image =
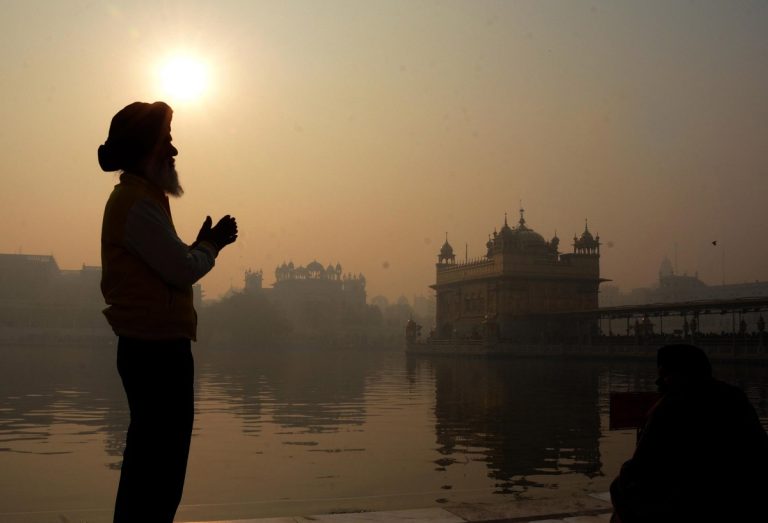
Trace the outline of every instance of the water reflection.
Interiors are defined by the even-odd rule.
[[[193,515],[199,520],[300,513],[292,504],[304,500],[328,500],[307,511],[406,508],[433,503],[469,501],[485,496],[534,496],[543,489],[556,492],[568,486],[603,488],[631,452],[635,436],[606,432],[607,397],[610,391],[654,390],[655,370],[652,362],[447,359],[407,358],[399,351],[375,352],[294,350],[265,352],[225,351],[196,347],[196,382],[197,410],[190,472],[184,504],[215,506],[215,513]],[[128,420],[127,406],[115,367],[114,348],[24,348],[0,347],[0,514],[44,508],[59,509],[65,494],[75,507],[101,507],[108,513],[114,494]],[[743,388],[768,426],[768,366],[715,366],[715,375]],[[32,476],[35,481],[21,487],[10,478]]]
[[[220,353],[202,352],[198,358],[200,371],[206,382],[201,385],[207,396],[213,396],[225,402],[232,413],[243,418],[245,425],[244,431],[259,432],[256,428],[263,410],[268,409],[272,421],[290,433],[300,434],[335,433],[343,426],[361,426],[365,420],[365,405],[364,398],[367,380],[375,371],[376,366],[373,360],[356,353],[293,350],[281,353],[240,351]]]
[[[497,493],[521,492],[531,485],[543,486],[529,480],[529,475],[577,473],[591,477],[600,474],[601,467],[599,446],[600,422],[598,407],[598,371],[593,365],[556,363],[537,360],[516,360],[448,359],[430,361],[435,370],[436,394],[436,435],[442,457],[434,462],[439,467],[449,467],[455,463],[469,459],[486,463],[489,477],[494,479]]]
[[[108,467],[118,468],[124,442],[128,414],[119,382],[115,380],[114,357],[111,350],[96,351],[89,349],[68,348],[63,350],[52,350],[48,348],[26,348],[2,347],[0,351],[0,369],[4,369],[0,381],[0,451],[35,454],[63,454],[75,452],[78,446],[89,443],[97,435],[104,436],[106,453],[119,459],[108,463]],[[48,444],[54,437],[59,444],[52,448]]]

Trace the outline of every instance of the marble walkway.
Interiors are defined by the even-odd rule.
[[[258,519],[209,521],[196,523],[426,523],[577,523],[608,523],[611,513],[609,498],[606,492],[587,497],[543,500],[532,500],[495,504],[466,503],[446,508],[434,508],[373,512],[350,513]]]

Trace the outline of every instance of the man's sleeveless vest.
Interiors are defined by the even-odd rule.
[[[103,312],[116,335],[142,339],[174,339],[181,338],[196,339],[197,316],[193,306],[193,287],[178,288],[167,283],[146,263],[126,248],[124,240],[126,224],[131,207],[140,200],[146,199],[158,205],[167,215],[169,221],[173,227],[168,199],[164,192],[141,177],[126,173],[121,176],[120,184],[116,185],[107,202],[104,214],[101,242],[102,270],[101,290],[108,306]]]

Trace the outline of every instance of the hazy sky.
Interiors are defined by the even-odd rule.
[[[661,258],[677,253],[679,272],[696,272],[708,283],[721,282],[723,258],[727,283],[768,279],[766,234],[768,186],[768,3],[763,1],[364,1],[48,1],[0,0],[0,251],[55,255],[61,268],[100,264],[99,237],[104,203],[118,177],[100,171],[95,156],[113,114],[131,101],[165,99],[174,107],[173,136],[180,153],[176,163],[187,195],[171,202],[178,233],[191,243],[206,214],[237,216],[241,233],[239,242],[223,251],[213,272],[201,282],[209,298],[241,285],[244,269],[264,269],[268,286],[278,263],[342,263],[344,270],[367,275],[369,296],[426,294],[434,278],[434,263],[446,230],[457,253],[481,256],[488,233],[502,224],[505,211],[516,222],[521,199],[528,224],[548,239],[557,231],[565,252],[585,221],[604,240],[601,273],[624,289],[654,283]],[[181,101],[163,91],[157,68],[179,52],[208,64],[208,88],[197,100]]]

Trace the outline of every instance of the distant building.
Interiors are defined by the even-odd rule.
[[[101,276],[101,267],[83,265],[79,270],[61,270],[52,255],[0,254],[0,341],[28,343],[67,339],[72,340],[104,336],[111,332],[101,312],[105,305],[99,287]]]
[[[51,301],[57,293],[57,285],[61,276],[61,271],[53,256],[45,255],[10,254],[0,254],[0,304],[18,304],[26,302],[40,302]]]
[[[632,289],[627,293],[622,293],[617,286],[607,286],[601,291],[600,300],[600,306],[637,305],[642,304],[742,298],[768,296],[768,281],[761,281],[716,285],[710,285],[702,281],[697,272],[692,276],[685,273],[681,275],[676,273],[669,259],[665,257],[661,262],[658,274],[658,282],[653,286]]]
[[[371,304],[377,307],[383,312],[389,305],[389,300],[385,296],[381,295],[376,295],[371,300]]]
[[[341,266],[338,262],[335,266],[329,265],[324,268],[320,263],[314,261],[305,266],[295,267],[291,261],[288,265],[284,263],[275,270],[275,281],[273,293],[275,299],[285,303],[310,303],[332,307],[355,307],[364,306],[366,302],[366,294],[365,289],[366,281],[364,275],[343,274]]]
[[[436,268],[436,282],[432,287],[436,292],[436,331],[433,336],[438,339],[497,336],[501,339],[516,341],[553,341],[545,338],[587,336],[596,326],[591,320],[575,319],[565,314],[553,317],[552,313],[573,312],[598,309],[598,288],[601,281],[599,268],[600,244],[599,236],[594,237],[586,225],[582,234],[573,238],[573,253],[559,253],[559,239],[556,235],[549,241],[527,226],[522,208],[519,221],[515,227],[509,227],[506,217],[500,230],[489,236],[485,257],[459,263],[447,238],[439,253]]]
[[[660,265],[657,284],[651,286],[631,289],[628,293],[622,293],[617,286],[607,286],[602,289],[600,295],[600,307],[606,307],[628,305],[641,305],[657,303],[672,303],[708,300],[720,300],[768,296],[768,281],[761,281],[716,285],[710,285],[702,281],[697,272],[693,276],[686,274],[677,274],[669,259],[665,256]],[[718,314],[701,316],[698,327],[701,332],[724,333],[736,331],[743,320],[745,332],[756,332],[762,317],[759,313],[745,311],[739,314]],[[675,317],[664,320],[667,331],[685,332],[684,319]]]
[[[421,295],[419,296],[414,296],[413,301],[413,309],[415,317],[420,323],[425,323],[426,325],[430,325],[435,321],[436,309],[436,302],[433,296],[426,297]]]
[[[263,271],[260,270],[256,271],[249,270],[246,271],[244,279],[245,283],[245,287],[244,289],[246,293],[257,292],[261,291],[263,288]]]
[[[98,304],[103,307],[103,301],[100,291],[101,267],[84,265],[78,270],[61,270],[54,257],[48,255],[0,254],[0,307],[23,307],[27,305],[41,306],[65,304],[70,307]]]
[[[366,302],[366,279],[362,274],[344,274],[340,264],[324,266],[315,260],[305,266],[296,266],[291,262],[282,264],[275,269],[275,282],[271,288],[263,288],[263,271],[247,271],[245,275],[245,295],[262,295],[282,311],[291,324],[293,335],[298,338],[305,337],[330,336],[337,338],[347,330],[351,332],[362,324],[369,324],[371,320],[371,312]]]

